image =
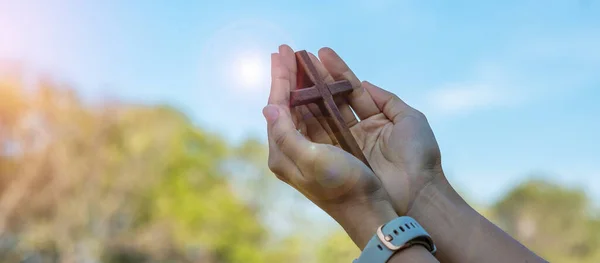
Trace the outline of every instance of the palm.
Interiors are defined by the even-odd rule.
[[[429,182],[440,168],[440,152],[432,132],[424,116],[415,110],[407,113],[394,123],[383,114],[378,114],[361,121],[351,129],[357,138],[361,138],[360,144],[375,173],[380,176],[386,190],[392,199],[396,209],[401,212],[406,212],[415,196],[422,187]]]

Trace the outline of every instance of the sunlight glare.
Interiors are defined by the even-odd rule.
[[[237,63],[237,69],[235,70],[238,76],[238,84],[242,87],[248,89],[254,89],[259,87],[262,81],[262,76],[264,72],[264,64],[259,56],[255,55],[246,55],[240,57]]]
[[[292,38],[277,23],[256,18],[232,21],[215,31],[202,46],[199,58],[198,79],[200,83],[205,84],[210,81],[210,86],[222,87],[227,90],[227,99],[234,100],[238,103],[261,106],[270,91],[270,54],[277,51],[277,47],[282,43],[293,44]]]

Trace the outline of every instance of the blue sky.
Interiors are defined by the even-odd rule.
[[[341,54],[359,77],[392,91],[427,115],[442,149],[444,165],[448,178],[472,199],[484,204],[491,202],[511,186],[523,180],[530,174],[539,173],[554,180],[586,189],[596,200],[600,200],[600,102],[600,2],[592,0],[502,1],[401,1],[382,0],[304,1],[78,1],[57,0],[39,1],[0,0],[0,60],[23,62],[29,70],[50,73],[75,86],[87,99],[117,97],[136,102],[167,102],[181,108],[202,126],[236,142],[248,136],[265,137],[265,124],[261,114],[268,92],[269,53],[276,51],[279,44],[286,43],[295,48],[316,52],[321,46],[330,46]],[[239,78],[249,66],[257,79],[252,80]]]

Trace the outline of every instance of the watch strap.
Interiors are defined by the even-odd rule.
[[[422,227],[412,218],[407,216],[403,216],[397,218],[378,228],[376,233],[363,250],[358,259],[354,260],[354,263],[367,263],[365,262],[382,263],[387,262],[395,252],[416,244],[422,245],[432,253],[435,253],[436,248],[430,236],[423,227]]]

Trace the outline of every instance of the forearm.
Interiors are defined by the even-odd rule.
[[[414,201],[407,215],[416,219],[431,235],[438,248],[436,256],[442,262],[545,262],[546,261],[536,255],[485,218],[466,203],[452,188],[443,176],[438,176],[439,182],[432,183],[425,187]]]

